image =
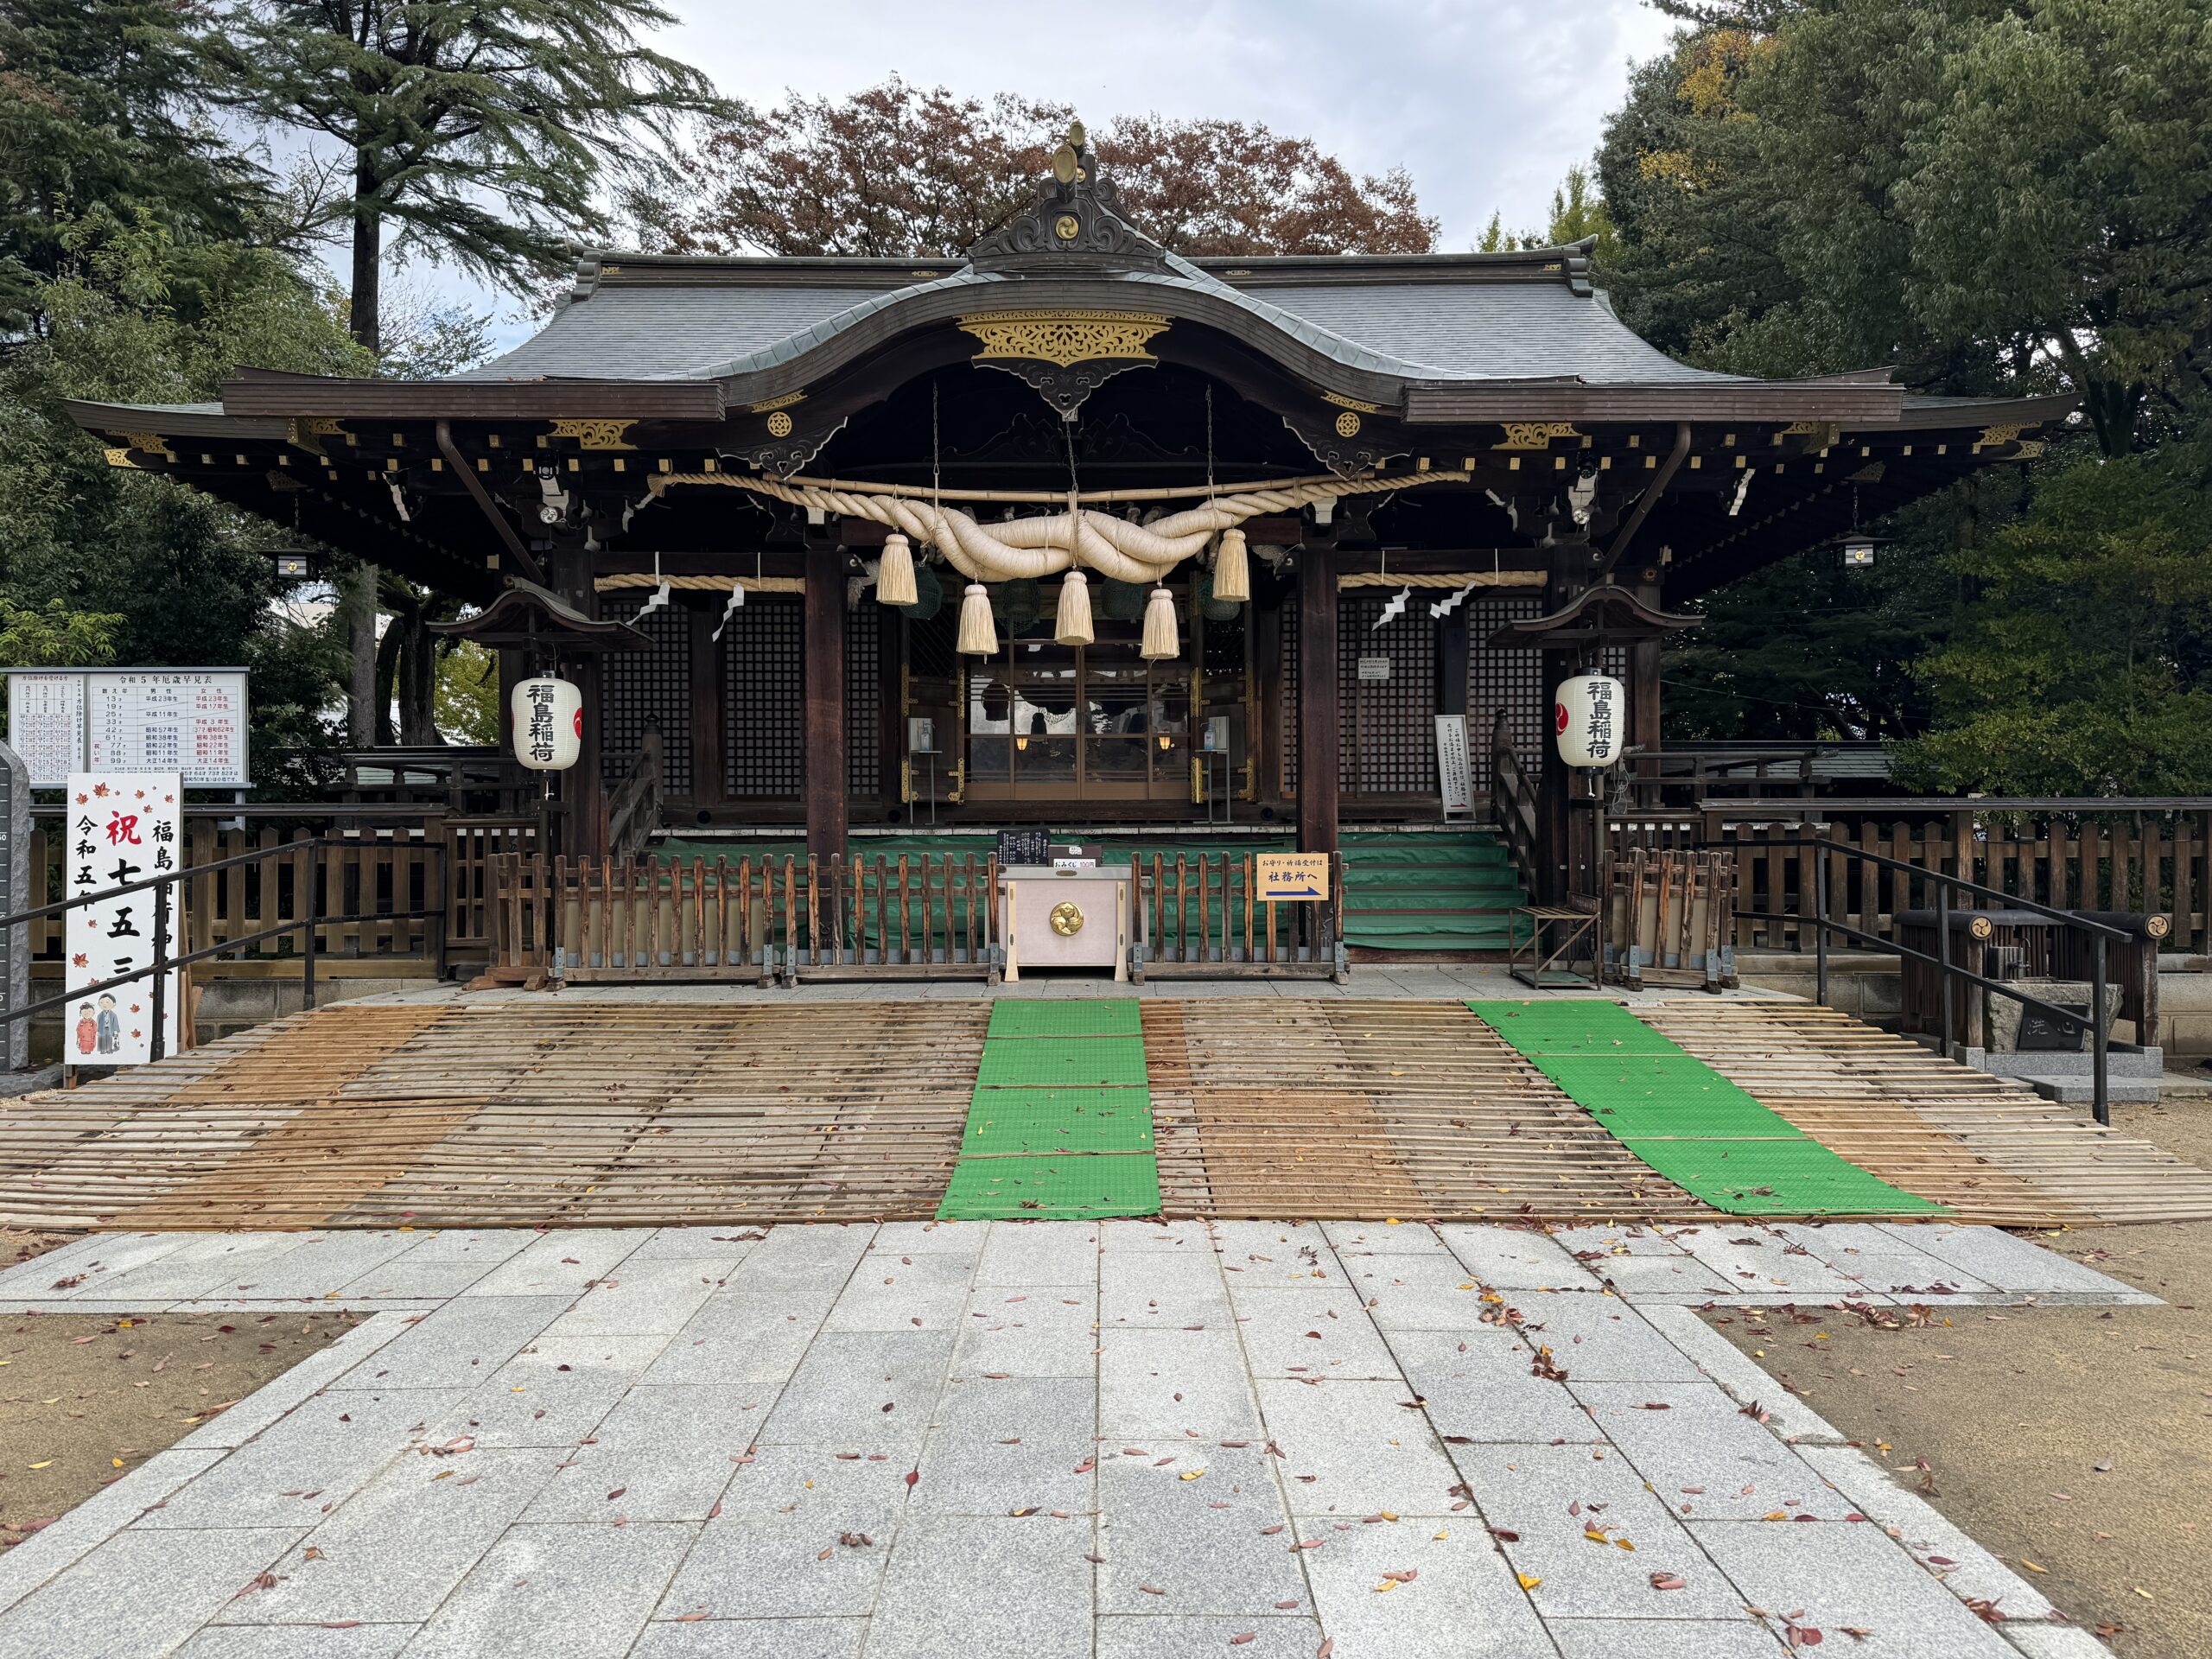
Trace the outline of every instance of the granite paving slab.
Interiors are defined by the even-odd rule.
[[[1990,1296],[2131,1300],[2123,1288],[1987,1230],[1731,1225],[1690,1236],[1702,1260],[1654,1230],[1114,1222],[374,1235],[346,1297],[412,1286],[423,1312],[381,1311],[0,1559],[0,1659],[374,1659],[520,1655],[695,1659],[1265,1656],[1421,1659],[1440,1653],[1555,1659],[1743,1659],[1783,1652],[1779,1614],[1796,1607],[1858,1654],[2095,1659],[2095,1638],[2050,1622],[2039,1594],[1785,1395],[1764,1426],[1741,1410],[1769,1382],[1698,1317],[1681,1286],[1761,1269],[1802,1287],[1821,1274],[1989,1274]],[[329,1235],[289,1235],[285,1244],[168,1235],[73,1246],[75,1262],[156,1287],[235,1291],[239,1262],[279,1264]],[[180,1306],[297,1312],[290,1290],[333,1278],[343,1249],[276,1281],[286,1298],[226,1295]],[[1592,1287],[1587,1266],[1659,1287],[1642,1308]],[[2016,1618],[1994,1634],[1962,1607],[1965,1596],[1999,1600]]]
[[[404,1651],[408,1659],[622,1659],[629,1651],[697,1530],[685,1525],[646,1523],[625,1527],[517,1524],[501,1537]]]

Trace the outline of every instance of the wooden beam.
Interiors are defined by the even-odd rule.
[[[1300,850],[1333,853],[1338,847],[1339,751],[1339,669],[1338,643],[1338,599],[1333,546],[1319,537],[1310,537],[1299,556],[1300,651],[1300,763],[1298,793]]]
[[[847,777],[844,712],[846,600],[845,554],[835,543],[817,543],[807,547],[804,654],[804,785],[808,851],[823,861],[845,852],[847,829]]]

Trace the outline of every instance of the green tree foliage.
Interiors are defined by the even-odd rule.
[[[2055,447],[2026,489],[1978,483],[1906,518],[1872,575],[1843,575],[1832,549],[1808,553],[1710,598],[1703,639],[1672,655],[1673,736],[1904,734],[1904,772],[1932,786],[2088,791],[2212,785],[2212,753],[2193,739],[2202,614],[2190,575],[2203,555],[2175,516],[2190,472],[2165,451],[2194,455],[2212,322],[2212,162],[2202,113],[2212,105],[2212,0],[1673,0],[1663,7],[1692,23],[1662,59],[1638,67],[1599,154],[1599,177],[1621,243],[1605,275],[1624,318],[1676,355],[1715,369],[1786,376],[1889,364],[1914,389],[1951,394],[2077,393],[2089,421],[2083,436]],[[1855,584],[1868,605],[1831,605],[1838,583]]]
[[[1618,252],[1618,241],[1615,226],[1590,170],[1579,164],[1570,167],[1552,196],[1548,222],[1542,232],[1516,234],[1504,231],[1501,212],[1494,211],[1473,251],[1482,253],[1563,246],[1591,238],[1593,259],[1601,271],[1608,268]]]
[[[200,81],[193,55],[182,48],[180,30],[192,22],[191,10],[172,0],[11,0],[0,9],[0,332],[35,327],[38,283],[58,275],[72,257],[64,238],[79,215],[97,206],[124,218],[150,214],[180,234],[241,235],[246,218],[265,201],[262,174],[198,116]]]
[[[2212,531],[2203,505],[2212,485],[2212,408],[2167,443],[2140,455],[2055,457],[2037,480],[2031,509],[1983,540],[1962,540],[1948,563],[1977,592],[1959,611],[1952,635],[1918,665],[1941,717],[1936,729],[1904,751],[1900,773],[1910,785],[1942,789],[1981,788],[2014,794],[2108,793],[2159,795],[2202,792],[2212,779]]]
[[[638,44],[638,34],[672,23],[674,16],[650,0],[231,0],[218,27],[200,38],[203,60],[227,103],[273,126],[300,130],[341,151],[351,170],[309,217],[308,228],[339,231],[350,241],[352,327],[356,340],[373,352],[381,345],[380,283],[385,258],[412,251],[452,261],[486,281],[519,289],[558,270],[571,237],[605,237],[609,194],[658,195],[672,185],[677,124],[687,117],[737,118],[696,69]]]
[[[437,726],[448,739],[465,745],[497,746],[504,741],[503,689],[499,682],[497,655],[473,641],[461,640],[438,661],[435,705]]]

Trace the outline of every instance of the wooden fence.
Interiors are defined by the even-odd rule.
[[[1342,980],[1347,972],[1340,931],[1344,874],[1342,855],[1332,855],[1329,896],[1321,901],[1277,902],[1257,898],[1256,855],[1249,853],[1160,854],[1135,853],[1138,961],[1134,978],[1159,976],[1328,977]]]
[[[518,981],[542,974],[575,982],[739,980],[996,976],[1001,968],[995,856],[903,854],[817,859],[795,856],[679,861],[544,860],[535,855],[494,855],[491,860],[493,976]]]
[[[2057,908],[2160,913],[2172,921],[2165,950],[2201,953],[2212,951],[2207,890],[2212,887],[2212,810],[2191,808],[2100,816],[2084,810],[2002,818],[1971,808],[1891,817],[1861,812],[1826,824],[1728,821],[1715,815],[1630,814],[1607,817],[1608,850],[1618,864],[1633,849],[1726,849],[1736,855],[1735,944],[1738,948],[1809,951],[1816,849],[1781,843],[1817,837],[1982,884],[2012,896]],[[1829,859],[1827,911],[1831,918],[1895,942],[1897,913],[1934,906],[1933,883],[1919,876]]]
[[[396,913],[448,906],[450,917],[466,915],[454,877],[472,878],[467,864],[447,870],[444,832],[435,823],[405,825],[364,835],[339,845],[313,845],[317,831],[305,828],[226,828],[188,818],[184,835],[181,953],[204,950],[261,930],[321,915],[316,949],[324,957],[342,959],[416,959],[427,964],[435,957],[435,923],[427,918],[400,919]],[[62,895],[68,839],[65,828],[50,819],[32,831],[30,892],[57,903]],[[59,962],[64,952],[64,922],[58,916],[29,923],[32,959]],[[243,948],[241,960],[271,962],[299,957],[302,936],[296,932]],[[195,868],[232,856],[289,847],[296,851],[246,866],[191,874]],[[461,930],[451,930],[449,946],[481,944]]]

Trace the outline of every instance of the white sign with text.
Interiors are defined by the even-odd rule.
[[[77,990],[149,967],[156,950],[156,893],[151,889],[100,899],[115,889],[177,869],[182,858],[181,780],[176,772],[73,772],[67,779],[66,893],[69,899],[96,899],[67,912],[67,987],[72,995],[64,1022],[64,1059],[70,1065],[118,1065],[148,1062],[152,1057],[153,978],[150,975],[106,992],[76,997]],[[177,1052],[182,975],[171,969],[163,989],[163,1048],[166,1054]],[[175,952],[183,883],[171,887],[165,949]]]

